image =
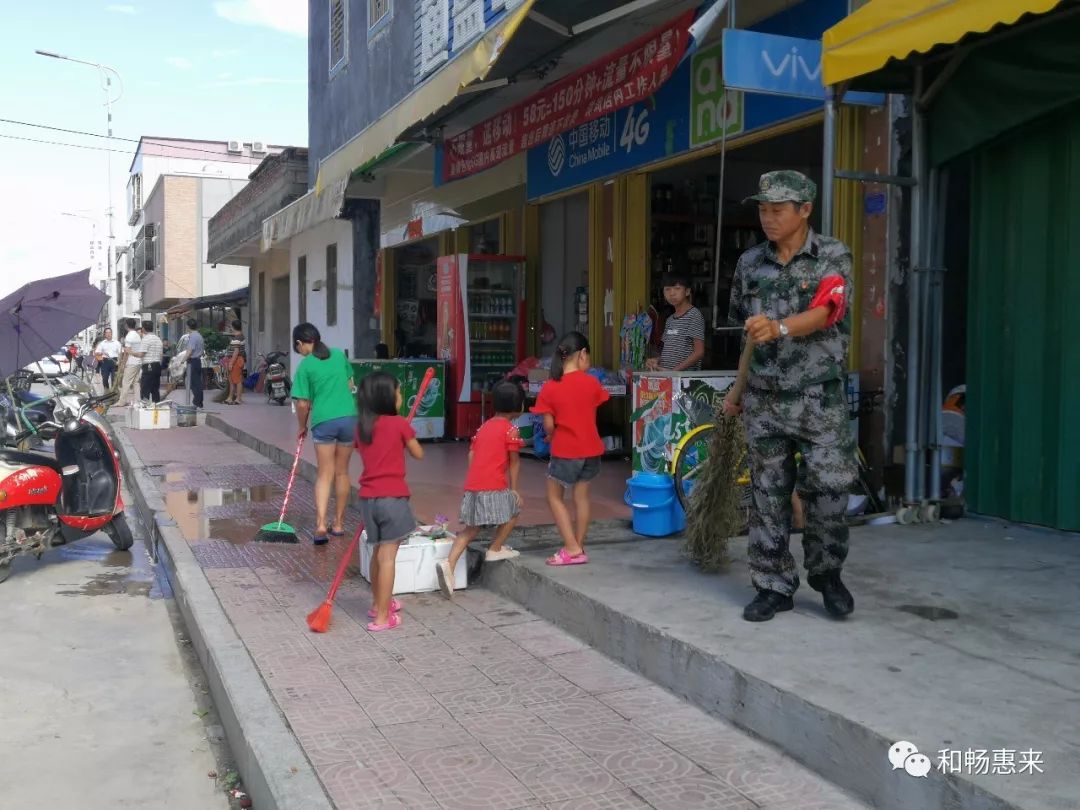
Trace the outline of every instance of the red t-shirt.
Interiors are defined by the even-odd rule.
[[[551,442],[551,456],[559,458],[589,458],[602,455],[605,449],[596,427],[596,411],[598,406],[611,398],[596,378],[587,373],[577,371],[566,373],[560,381],[549,380],[541,387],[536,405],[531,408],[531,412],[540,414],[551,413],[554,419],[555,429]]]
[[[359,481],[361,498],[407,497],[411,494],[405,479],[405,444],[417,435],[407,419],[396,415],[384,415],[376,418],[371,444],[364,444],[357,438],[355,445],[363,463],[363,470]]]
[[[493,491],[504,490],[508,487],[507,474],[511,452],[518,452],[524,445],[517,428],[513,423],[503,417],[496,417],[487,421],[479,428],[472,441],[471,447],[473,459],[468,471],[464,487],[466,491]]]

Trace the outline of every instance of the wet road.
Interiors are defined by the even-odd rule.
[[[216,758],[224,751],[199,670],[182,634],[173,629],[171,596],[157,580],[146,553],[141,528],[133,521],[137,542],[130,552],[118,552],[104,533],[51,551],[41,559],[19,558],[8,581],[0,585],[0,616],[4,616],[0,648],[0,805],[13,808],[70,807],[85,810],[144,807],[211,810],[229,806],[223,790],[207,773],[226,771]]]

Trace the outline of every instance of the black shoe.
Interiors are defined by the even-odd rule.
[[[853,612],[854,606],[853,596],[841,581],[839,572],[835,571],[825,574],[807,576],[808,584],[815,590],[822,594],[824,606],[828,613],[835,617],[843,617]]]
[[[748,621],[755,622],[764,622],[772,619],[777,612],[789,611],[793,609],[793,600],[791,596],[768,590],[759,590],[753,601],[744,608],[743,618]]]

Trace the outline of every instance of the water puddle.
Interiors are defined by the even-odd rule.
[[[165,493],[166,506],[187,540],[194,541],[213,539],[223,540],[235,544],[244,544],[252,541],[259,528],[270,519],[256,519],[248,515],[234,513],[243,511],[243,504],[279,503],[284,493],[279,487],[272,485],[257,485],[249,487],[223,488],[210,488],[170,491]],[[207,515],[207,510],[217,507],[237,507],[228,511],[235,514],[212,517]],[[265,515],[265,509],[259,513]]]
[[[158,599],[165,595],[157,575],[141,542],[137,542],[129,551],[117,551],[108,540],[88,538],[55,548],[49,553],[62,561],[99,562],[106,570],[93,575],[77,585],[72,584],[68,590],[57,591],[58,595],[74,597],[118,595],[137,596]]]
[[[902,605],[897,607],[899,611],[908,613],[930,621],[949,620],[954,620],[959,618],[959,614],[954,611],[940,607],[923,605]]]

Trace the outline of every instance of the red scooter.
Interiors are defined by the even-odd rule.
[[[121,489],[122,474],[119,455],[110,436],[110,425],[95,410],[115,398],[113,393],[102,396],[86,398],[75,413],[56,407],[54,420],[34,428],[48,427],[55,430],[54,453],[18,450],[8,446],[0,447],[0,583],[10,576],[12,559],[23,554],[41,554],[49,548],[104,531],[118,550],[130,549],[134,539],[125,517]],[[17,445],[32,436],[34,431],[26,430],[12,438],[11,443]]]

